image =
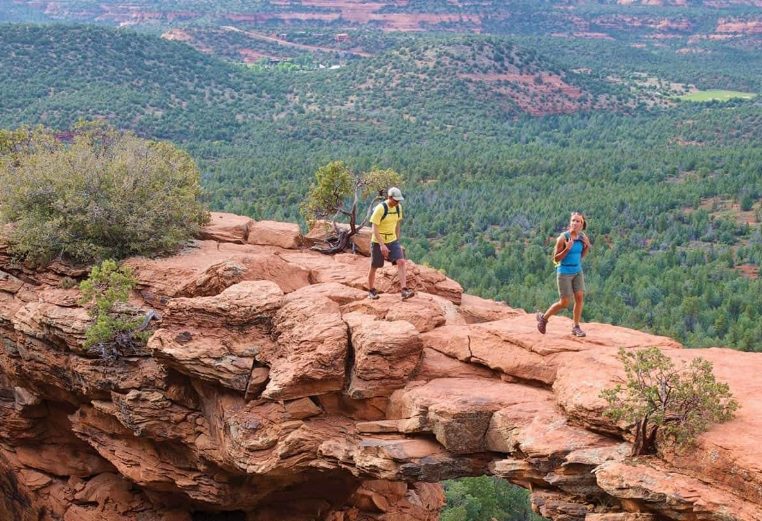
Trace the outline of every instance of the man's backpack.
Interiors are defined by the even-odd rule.
[[[386,201],[383,201],[381,204],[383,205],[384,211],[381,219],[382,222],[388,214],[389,210],[388,205]],[[395,207],[396,210],[395,214],[399,217],[397,218],[402,219],[402,206],[399,202]]]

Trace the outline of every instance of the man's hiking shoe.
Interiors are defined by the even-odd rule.
[[[544,315],[541,311],[536,313],[537,327],[538,331],[542,334],[545,334],[546,332],[547,319],[545,319]]]
[[[374,300],[379,299],[379,295],[376,289],[374,288],[369,291],[368,296],[369,299]]]
[[[586,333],[581,329],[579,325],[575,325],[572,329],[571,333],[573,336],[580,337],[585,337]]]
[[[414,291],[408,288],[403,288],[401,291],[401,297],[404,301],[405,300],[415,295]]]

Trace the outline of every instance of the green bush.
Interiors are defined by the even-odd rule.
[[[40,128],[0,132],[0,218],[3,223],[12,223],[7,239],[16,255],[39,264],[58,258],[79,262],[88,262],[111,258],[167,253],[175,250],[193,236],[208,219],[208,213],[200,201],[200,172],[189,155],[171,144],[146,140],[101,124],[78,124],[69,143],[57,138],[52,130]]]
[[[101,344],[113,342],[119,333],[125,333],[133,340],[132,333],[141,325],[142,319],[131,316],[117,311],[118,306],[127,302],[130,292],[134,287],[136,282],[129,267],[120,267],[116,261],[109,259],[92,268],[90,276],[79,285],[82,295],[80,302],[83,305],[91,305],[90,312],[93,322],[87,330],[84,347],[89,348]],[[138,341],[143,341],[142,337],[138,336]]]
[[[626,376],[625,386],[618,384],[613,388],[602,391],[601,396],[608,404],[605,414],[616,421],[625,420],[634,426],[635,438],[632,451],[633,456],[654,453],[668,445],[679,449],[691,444],[699,434],[707,430],[712,423],[730,421],[739,405],[733,398],[728,385],[715,380],[712,363],[698,356],[683,368],[675,368],[671,360],[656,347],[633,352],[620,349],[618,357],[623,363]]]
[[[481,476],[444,481],[446,504],[441,513],[440,520],[445,521],[544,521],[542,517],[532,512],[529,499],[529,492],[494,476]]]

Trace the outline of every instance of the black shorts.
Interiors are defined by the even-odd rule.
[[[386,245],[389,250],[388,260],[395,266],[397,261],[404,258],[404,253],[399,241],[394,241],[386,244]],[[384,258],[381,252],[380,244],[374,242],[371,246],[371,267],[381,268],[384,264]]]

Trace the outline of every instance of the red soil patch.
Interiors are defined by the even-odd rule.
[[[458,76],[462,78],[478,81],[488,82],[507,81],[527,88],[516,90],[506,87],[497,87],[496,91],[510,98],[523,110],[535,116],[550,114],[558,114],[575,112],[584,107],[577,101],[583,94],[581,90],[565,83],[559,76],[547,73],[529,74],[506,73],[470,74],[463,73]],[[547,99],[539,99],[543,97]]]
[[[582,91],[576,87],[566,84],[559,76],[547,73],[529,74],[506,73],[496,74],[498,73],[472,74],[465,73],[458,76],[465,78],[480,81],[490,82],[505,81],[530,86],[536,91],[542,93],[562,93],[566,96],[576,100],[582,96]],[[539,76],[541,82],[536,81]]]
[[[193,11],[147,11],[131,5],[114,5],[112,6],[101,4],[102,11],[96,18],[96,20],[109,20],[125,25],[139,24],[157,20],[166,20],[170,22],[195,19],[199,17],[200,13]]]
[[[715,32],[719,33],[750,34],[762,34],[762,20],[756,20],[744,21],[738,20],[720,19]]]
[[[303,0],[300,5],[305,6],[327,8],[329,12],[284,12],[249,14],[241,13],[232,13],[225,17],[233,21],[262,22],[273,19],[286,20],[311,20],[332,21],[340,19],[359,24],[377,23],[382,29],[392,31],[418,31],[423,29],[426,24],[436,24],[448,22],[470,22],[480,27],[481,21],[480,16],[469,14],[445,13],[379,13],[388,3],[379,2],[363,2],[356,0]],[[402,2],[396,5],[406,5]]]
[[[732,215],[739,224],[747,224],[751,226],[759,224],[756,217],[756,213],[754,209],[746,211],[741,211],[739,203],[731,199],[722,199],[718,197],[713,197],[701,201],[699,207],[710,212],[711,216]]]
[[[192,36],[183,30],[174,28],[162,34],[161,37],[166,40],[173,41],[191,42],[193,40]]]
[[[244,48],[238,50],[238,51],[242,58],[244,63],[253,63],[264,57],[269,58],[274,57],[255,50],[246,48]]]
[[[741,273],[745,277],[751,280],[755,280],[759,278],[759,267],[753,264],[744,264],[735,267],[735,269]]]

